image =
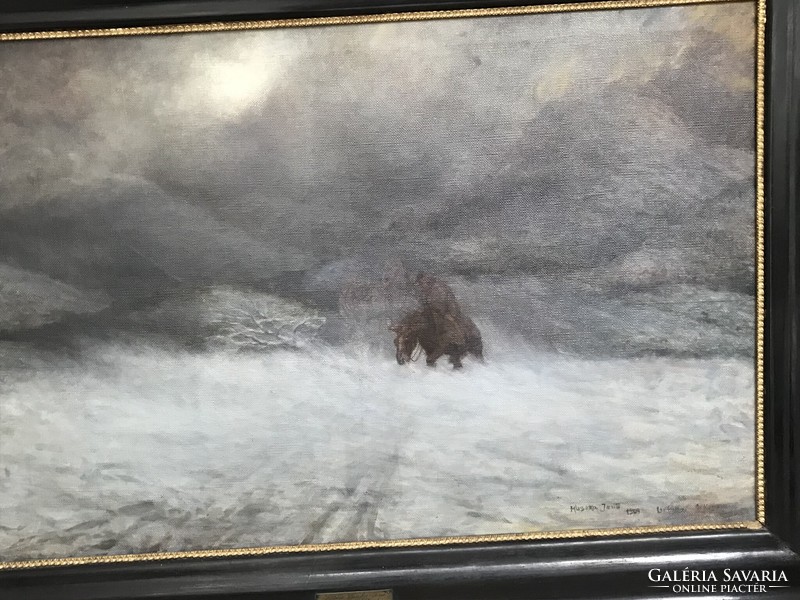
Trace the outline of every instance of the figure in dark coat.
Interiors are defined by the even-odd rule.
[[[432,310],[445,315],[450,315],[456,318],[460,317],[462,313],[461,307],[458,303],[452,290],[445,282],[427,273],[419,273],[415,281],[415,288],[417,296],[422,308]]]

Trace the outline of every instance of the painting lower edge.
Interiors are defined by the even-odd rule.
[[[52,567],[191,559],[246,557],[255,557],[269,555],[373,549],[404,548],[488,543],[575,539],[589,537],[611,537],[669,533],[744,530],[760,530],[764,526],[758,521],[742,521],[740,522],[667,526],[649,526],[625,528],[591,529],[509,534],[497,534],[427,538],[414,538],[393,540],[345,542],[320,544],[269,546],[246,548],[239,548],[114,555],[106,555],[0,562],[0,571]]]

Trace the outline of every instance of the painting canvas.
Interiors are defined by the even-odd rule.
[[[720,525],[752,522],[756,519],[757,311],[757,190],[755,4],[728,3],[343,24],[155,35],[2,42],[0,53],[0,561],[226,549],[484,539],[600,529]]]

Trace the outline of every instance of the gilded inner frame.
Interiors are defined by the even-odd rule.
[[[765,2],[701,1],[623,1],[319,18],[0,34],[0,71],[8,76],[2,155],[12,158],[2,179],[0,269],[3,273],[0,401],[0,493],[2,534],[13,550],[0,556],[0,569],[224,556],[761,527],[764,521],[764,118]],[[623,445],[652,439],[687,472],[722,481],[732,472],[726,460],[752,445],[752,503],[742,505],[669,491],[682,485],[681,472],[653,472],[638,483],[655,494],[649,501],[590,477],[617,478],[632,455]],[[590,62],[586,41],[603,38],[604,28],[616,28],[610,38],[644,45],[650,30],[664,56],[635,69],[637,93],[616,93],[628,75],[623,49],[617,65]],[[710,403],[694,435],[720,436],[718,450],[693,462],[685,448],[708,452],[698,436],[679,449],[668,444],[690,414],[676,409],[694,395]],[[694,105],[680,73],[699,62],[710,47],[720,79]],[[681,231],[697,197],[711,197],[715,186],[724,188],[693,220],[720,218],[706,245]],[[745,11],[752,11],[752,81],[737,59],[748,52],[735,37]],[[136,445],[188,455],[149,472],[136,466],[156,458]],[[440,65],[420,52],[416,73],[402,54],[415,45],[441,60],[448,39],[456,59]],[[437,367],[423,367],[426,331],[443,345]],[[476,72],[500,65],[529,86],[522,88]],[[62,51],[86,61],[59,74],[46,67]],[[744,402],[750,397],[752,437],[731,416]],[[636,196],[638,187],[676,202],[663,210]],[[535,85],[513,68],[512,46],[528,61]],[[672,161],[703,162],[702,171],[647,155],[651,143]],[[676,28],[684,12],[715,27]],[[735,111],[750,92],[751,126]],[[617,177],[593,188],[584,181],[609,171]],[[533,486],[522,477],[532,464],[544,473]],[[536,43],[559,59],[534,62]],[[636,472],[663,464],[646,452]],[[630,422],[633,401],[645,404],[640,421]],[[664,43],[663,23],[671,23],[676,44]],[[579,493],[564,480],[595,482]],[[554,223],[563,223],[569,240],[552,235]],[[489,39],[509,42],[485,52]],[[237,460],[214,467],[227,452]],[[369,85],[351,74],[369,71]],[[619,434],[621,450],[606,449]],[[303,497],[308,505],[285,515]],[[164,126],[176,129],[151,142]]]

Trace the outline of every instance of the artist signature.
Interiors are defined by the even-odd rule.
[[[597,513],[616,512],[630,516],[641,514],[650,511],[660,514],[680,514],[698,512],[706,512],[713,511],[719,508],[720,505],[695,503],[696,504],[673,504],[657,505],[648,509],[638,506],[629,505],[622,502],[597,502],[599,503],[579,504],[569,504],[567,507],[569,513]]]

